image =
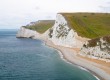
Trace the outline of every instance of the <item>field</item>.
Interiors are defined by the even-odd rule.
[[[53,20],[40,20],[31,25],[24,26],[24,27],[29,29],[34,30],[40,33],[43,33],[54,25],[55,21]]]
[[[110,35],[110,13],[59,13],[62,14],[66,19],[67,21],[68,19],[68,25],[72,28],[77,32],[79,36],[85,37],[93,39],[94,38],[105,36]]]

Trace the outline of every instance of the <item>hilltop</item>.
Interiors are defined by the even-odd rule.
[[[75,31],[77,32],[79,36],[94,39],[92,38],[102,37],[108,35],[110,35],[110,13],[59,13],[63,15],[68,22],[69,27],[71,27]]]
[[[22,26],[28,29],[34,30],[40,33],[43,33],[54,25],[55,21],[56,20],[38,20],[40,21],[32,22],[29,24],[25,26]]]

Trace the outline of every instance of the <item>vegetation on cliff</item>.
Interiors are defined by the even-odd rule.
[[[93,39],[98,37],[102,37],[105,36],[110,35],[110,13],[61,13],[66,19],[68,21],[68,25],[75,30],[78,34],[80,36]]]
[[[29,29],[34,30],[40,33],[43,33],[54,25],[55,21],[53,20],[40,20],[36,22],[31,22],[31,23],[25,26],[22,26]]]

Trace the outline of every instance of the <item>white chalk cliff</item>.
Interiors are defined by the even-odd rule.
[[[35,37],[39,38],[40,36],[41,35],[37,32],[33,30],[28,29],[24,27],[21,27],[16,36],[16,37],[27,38],[37,38]]]
[[[78,36],[76,32],[68,26],[68,24],[66,20],[61,14],[57,14],[55,23],[51,30],[51,39],[54,44],[57,45],[68,47],[81,48],[82,44],[83,46],[84,40],[84,39]]]
[[[110,61],[110,44],[108,45],[109,44],[104,45],[103,43],[108,43],[103,41],[105,40],[100,39],[102,40],[100,40],[101,44],[101,48],[100,45],[98,45],[94,47],[87,47],[88,43],[88,40],[90,39],[83,38],[79,36],[78,35],[75,31],[76,30],[74,30],[70,28],[72,27],[68,26],[68,22],[67,21],[61,14],[57,14],[54,26],[50,29],[48,29],[45,33],[41,34],[35,31],[28,29],[24,28],[26,27],[21,27],[19,31],[18,32],[17,37],[33,38],[38,39],[46,39],[50,40],[56,45],[58,45],[66,47],[76,48],[80,48],[81,50],[80,54],[84,56],[87,56],[91,58],[95,58],[100,59],[100,58],[108,61],[109,59]],[[107,49],[109,50],[106,50]]]
[[[90,46],[91,42],[88,41],[85,43],[81,50],[80,53],[82,56],[85,56],[90,58],[99,59],[99,60],[103,60],[107,62],[110,62],[110,43],[107,42],[107,40],[103,38],[100,38],[99,40],[95,41],[96,44],[95,46]],[[92,40],[91,40],[92,41]],[[93,43],[93,42],[92,43]]]

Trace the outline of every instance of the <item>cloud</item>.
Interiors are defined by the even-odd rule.
[[[107,4],[110,4],[110,2],[107,2]]]
[[[104,7],[106,6],[100,6],[101,10],[104,12],[110,12],[110,6]]]
[[[41,9],[38,5],[37,7],[36,5],[35,10],[40,10]]]
[[[52,19],[52,16],[46,16],[46,19]]]
[[[40,19],[40,20],[43,19],[55,19],[56,15],[56,13],[63,12],[95,12],[99,9],[103,12],[108,11],[110,12],[109,6],[110,4],[110,0],[0,0],[0,28],[5,28],[3,27],[7,25],[9,25],[7,27],[10,26],[10,29],[11,28],[15,28],[16,25],[16,28],[18,28],[23,25],[25,25],[32,21],[36,21]],[[11,27],[12,26],[14,26],[15,27]],[[3,25],[4,23],[4,26]]]
[[[100,10],[103,12],[109,12],[110,14],[110,2],[108,1],[109,2],[105,2],[105,4],[101,6],[99,6]]]
[[[110,1],[109,0],[105,0],[99,7],[101,12],[106,12],[110,13]]]

